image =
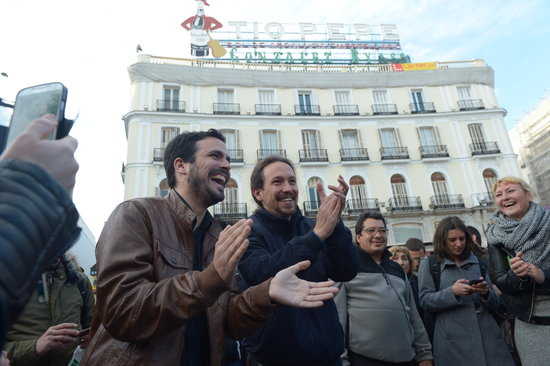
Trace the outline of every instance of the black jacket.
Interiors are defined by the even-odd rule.
[[[0,348],[4,342],[5,333],[21,311],[35,288],[36,282],[46,267],[51,264],[52,258],[58,258],[70,248],[81,233],[77,225],[79,215],[70,197],[64,188],[60,185],[46,172],[36,165],[26,162],[14,160],[2,160],[0,164],[0,330]]]
[[[533,315],[534,306],[534,298],[538,295],[550,295],[550,271],[544,271],[545,277],[545,282],[541,284],[537,284],[531,277],[523,278],[516,276],[510,268],[509,259],[513,258],[517,253],[509,251],[503,244],[499,243],[494,245],[489,245],[489,264],[490,275],[493,282],[503,293],[504,302],[507,310],[522,321],[531,323],[550,324],[550,317],[539,318]]]
[[[318,282],[330,279],[340,282],[349,281],[356,276],[358,265],[358,258],[350,231],[339,221],[332,235],[323,242],[313,233],[314,221],[303,216],[299,210],[289,220],[273,216],[264,209],[258,209],[252,217],[253,221],[252,231],[249,237],[249,246],[239,265],[239,271],[247,286],[256,285],[275,275],[278,271],[304,260],[311,260],[312,266],[299,274],[300,278],[310,281]],[[337,362],[344,349],[344,335],[339,322],[334,300],[329,300],[320,308],[306,309],[283,306],[277,307],[265,327],[254,336],[247,339],[245,343],[248,349],[260,363],[267,365],[317,365]]]

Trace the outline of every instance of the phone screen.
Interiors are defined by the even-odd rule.
[[[50,83],[22,89],[17,95],[14,109],[9,128],[7,143],[8,147],[18,135],[24,132],[28,125],[34,120],[46,114],[54,114],[59,122],[63,118],[66,98],[66,88],[60,83]],[[49,137],[49,139],[55,139],[56,135],[56,130]]]

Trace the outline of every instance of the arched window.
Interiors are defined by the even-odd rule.
[[[230,178],[225,187],[224,192],[225,197],[224,202],[229,203],[237,203],[238,201],[238,186],[235,180],[231,178]]]
[[[364,179],[360,176],[354,176],[349,180],[350,189],[350,193],[349,208],[353,210],[359,209],[368,208],[367,193],[366,185]]]
[[[492,194],[493,185],[495,184],[498,178],[497,175],[494,170],[490,169],[485,169],[482,173],[486,189],[486,192]]]
[[[157,189],[157,195],[161,197],[165,197],[169,193],[170,187],[168,186],[167,179],[165,178],[159,183],[159,187]]]
[[[391,178],[391,183],[394,205],[397,207],[408,207],[409,205],[408,195],[405,178],[399,174],[394,174]]]
[[[322,184],[322,180],[318,177],[312,177],[308,180],[307,184],[308,194],[308,199],[310,202],[310,208],[313,209],[318,209],[320,204],[320,199],[317,191],[317,187],[318,183]]]
[[[431,175],[431,180],[432,186],[434,193],[434,200],[436,204],[443,204],[448,203],[449,200],[447,183],[444,175],[440,172],[436,172]]]

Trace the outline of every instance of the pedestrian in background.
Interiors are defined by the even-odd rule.
[[[405,242],[405,247],[409,250],[412,260],[411,265],[411,269],[413,273],[417,273],[419,266],[421,260],[426,257],[426,253],[424,245],[422,241],[416,238],[410,238]]]
[[[424,310],[435,313],[435,325],[433,341],[435,364],[445,366],[513,366],[514,364],[499,328],[490,311],[498,309],[499,304],[486,272],[485,266],[473,253],[474,244],[463,222],[457,217],[447,217],[438,224],[433,240],[435,253],[422,261],[419,272],[420,302]]]
[[[508,309],[515,317],[514,331],[516,347],[523,365],[528,366],[546,365],[550,359],[550,348],[548,344],[550,337],[550,212],[534,202],[532,190],[526,182],[517,177],[504,177],[495,183],[493,189],[498,210],[491,218],[487,232],[491,274],[497,286],[502,292]]]

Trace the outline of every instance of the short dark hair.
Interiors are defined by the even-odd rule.
[[[472,226],[467,226],[466,228],[469,234],[471,235],[475,235],[479,241],[479,243],[475,243],[481,245],[481,238],[482,238],[480,233],[477,228],[476,228]]]
[[[458,216],[451,216],[445,218],[441,221],[439,223],[434,234],[433,242],[434,248],[434,253],[440,260],[447,259],[453,260],[452,259],[447,243],[447,239],[449,231],[454,230],[458,230],[463,231],[465,235],[466,243],[464,250],[459,258],[463,260],[469,257],[474,250],[474,243],[463,221]]]
[[[288,159],[284,157],[277,155],[271,155],[259,161],[255,166],[252,172],[250,179],[250,186],[252,195],[255,202],[261,207],[263,207],[261,202],[257,200],[254,194],[254,189],[263,189],[265,176],[264,178],[263,170],[269,165],[277,162],[281,162],[286,164],[291,167],[295,173],[295,169],[293,163]]]
[[[364,221],[370,218],[371,219],[383,221],[385,228],[387,225],[385,219],[379,212],[375,211],[366,211],[360,215],[356,223],[355,227],[355,231],[356,235],[360,235],[363,229],[364,223]]]
[[[405,245],[408,250],[413,251],[418,251],[425,250],[425,248],[423,242],[417,238],[410,238],[406,241]]]
[[[164,166],[167,178],[167,183],[170,188],[175,188],[176,182],[174,167],[174,160],[180,158],[186,162],[195,162],[196,144],[199,141],[210,137],[219,139],[225,143],[225,138],[217,129],[209,129],[208,131],[186,132],[180,134],[169,142],[165,149],[164,156]]]

